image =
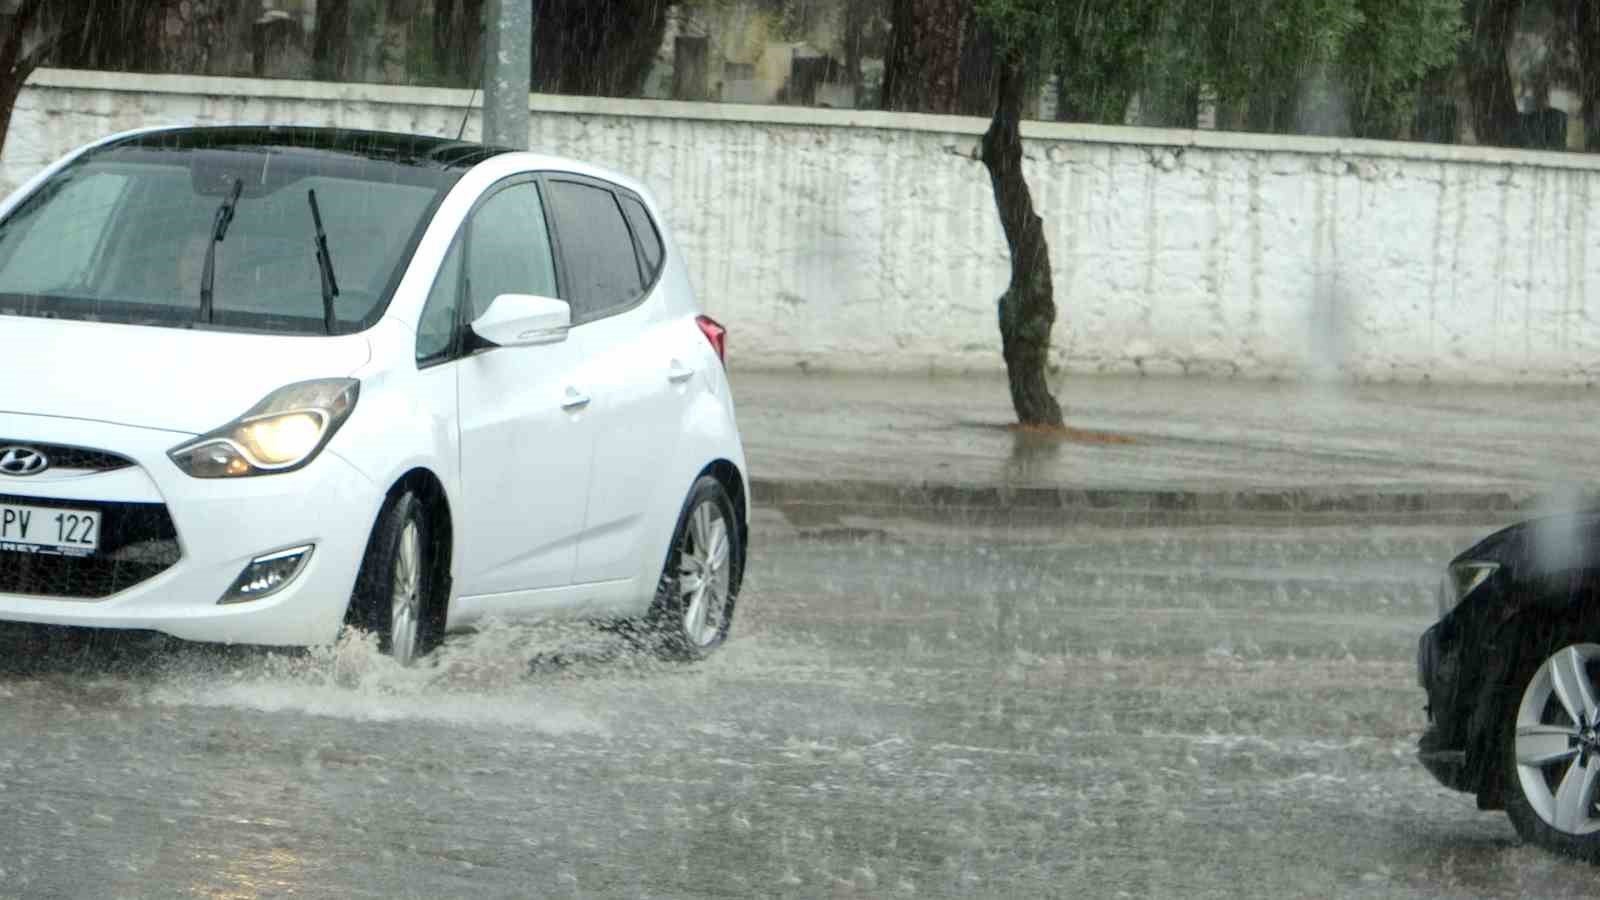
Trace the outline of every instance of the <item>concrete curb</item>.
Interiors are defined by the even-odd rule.
[[[1474,491],[1455,489],[1405,489],[1389,491],[1360,487],[1218,490],[1017,487],[932,483],[909,484],[865,481],[826,481],[759,477],[752,479],[752,502],[760,507],[888,513],[1063,522],[1094,522],[1106,524],[1200,524],[1249,521],[1414,521],[1418,519],[1456,521],[1527,518],[1552,507],[1551,498],[1532,489],[1499,488]],[[1565,498],[1558,508],[1573,508],[1573,498]]]

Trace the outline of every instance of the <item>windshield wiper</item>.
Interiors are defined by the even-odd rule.
[[[314,224],[316,252],[321,278],[325,327],[328,335],[334,335],[336,327],[335,299],[340,293],[336,280],[318,203],[314,189],[307,191]]]
[[[214,217],[214,221],[203,269],[200,296],[200,319],[207,323],[213,322],[213,303],[216,249],[218,244],[224,240],[228,229],[234,217],[235,210],[243,189],[243,182],[241,178],[235,178],[233,187],[228,197],[219,207]]]

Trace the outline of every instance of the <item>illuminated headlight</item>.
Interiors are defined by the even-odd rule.
[[[1490,578],[1500,568],[1498,563],[1475,561],[1464,561],[1452,565],[1447,571],[1438,588],[1438,600],[1439,612],[1441,616],[1448,614],[1474,590]]]
[[[353,412],[359,393],[359,382],[353,379],[327,379],[293,384],[274,392],[238,419],[173,449],[168,456],[186,473],[197,478],[224,478],[273,474],[297,469],[311,462]]]
[[[257,558],[251,561],[220,600],[218,604],[231,604],[251,601],[271,596],[290,584],[303,571],[313,552],[313,547],[308,545]]]

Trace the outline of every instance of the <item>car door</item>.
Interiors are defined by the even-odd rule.
[[[589,398],[579,380],[582,336],[572,331],[564,342],[533,347],[477,349],[460,360],[458,383],[462,484],[460,593],[464,596],[506,595],[571,585],[579,537],[582,532],[595,438],[595,423],[588,409]],[[478,206],[465,227],[461,290],[464,324],[482,316],[496,296],[510,293],[560,297],[552,243],[536,178],[505,183]],[[515,598],[509,598],[501,611],[514,611]]]
[[[606,183],[572,177],[548,176],[546,187],[575,304],[575,315],[585,348],[581,380],[594,391],[596,439],[594,473],[575,579],[580,584],[614,583],[615,592],[594,594],[598,598],[624,599],[641,569],[641,542],[647,512],[656,508],[661,491],[687,489],[662,483],[663,463],[676,453],[691,369],[680,360],[675,370],[669,322],[651,296],[662,266],[661,242],[653,227],[637,242],[623,204],[638,200]],[[652,559],[666,553],[663,547],[649,549]]]

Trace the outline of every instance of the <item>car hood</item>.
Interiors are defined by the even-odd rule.
[[[208,432],[238,417],[273,390],[297,381],[349,375],[371,360],[371,347],[365,335],[330,337],[283,336],[0,316],[0,412],[73,418],[194,434]]]
[[[1600,538],[1600,511],[1585,510],[1531,519],[1495,532],[1456,557],[1452,562],[1487,561],[1510,567],[1516,578],[1543,571],[1555,571],[1596,565],[1597,559],[1597,542]]]

